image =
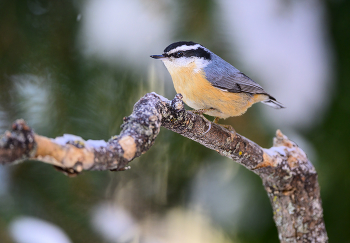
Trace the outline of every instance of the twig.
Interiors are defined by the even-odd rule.
[[[187,137],[223,155],[232,159],[260,176],[271,202],[274,213],[274,218],[281,242],[328,242],[327,235],[324,224],[319,185],[317,181],[317,173],[304,152],[278,130],[272,148],[265,149],[246,138],[209,121],[202,116],[184,110],[181,94],[177,94],[172,102],[154,93],[150,93],[141,98],[135,105],[133,113],[123,121],[121,134],[111,138],[108,142],[91,140],[85,141],[81,138],[73,135],[67,135],[53,139],[48,138],[35,134],[26,124],[23,120],[17,120],[12,126],[12,130],[4,133],[0,140],[0,164],[10,164],[29,159],[35,159],[53,165],[69,175],[75,175],[84,170],[124,170],[128,168],[128,163],[148,150],[153,144],[159,132],[161,126]]]

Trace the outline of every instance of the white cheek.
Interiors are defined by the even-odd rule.
[[[180,68],[187,67],[190,63],[194,62],[193,58],[172,58],[170,59],[166,59],[162,60],[165,65],[168,69],[171,68]]]
[[[209,61],[202,58],[188,58],[184,57],[182,58],[178,58],[164,59],[162,60],[165,65],[169,71],[170,70],[175,68],[179,68],[188,67],[191,63],[195,62],[196,65],[194,66],[196,67],[193,71],[196,73],[203,69],[204,68],[209,64]]]
[[[181,67],[186,67],[195,60],[192,59],[194,58],[189,58],[181,57],[183,58],[179,58],[173,59],[173,62],[176,66]]]
[[[196,62],[196,69],[195,67],[194,72],[196,72],[196,73],[205,68],[209,63],[209,61],[202,58],[197,58],[195,62]]]
[[[164,59],[162,60],[164,64],[169,71],[174,68],[175,68],[175,66],[173,62],[168,59]]]

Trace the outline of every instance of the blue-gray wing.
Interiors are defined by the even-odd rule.
[[[244,74],[239,72],[232,75],[227,75],[219,77],[214,78],[210,80],[208,80],[213,86],[221,89],[226,90],[229,92],[237,93],[244,92],[254,94],[267,94],[265,90],[258,84]]]
[[[255,94],[267,94],[262,87],[236,68],[222,59],[218,56],[212,53],[211,58],[212,56],[212,62],[204,69],[206,76],[207,80],[215,87],[231,92],[236,93],[243,92]]]
[[[268,99],[261,102],[263,103],[277,109],[285,108],[285,106],[279,102],[273,97],[264,91],[262,87],[230,64],[225,61],[213,53],[211,53],[211,61],[204,69],[205,74],[206,78],[213,86],[226,91],[234,93],[239,93],[243,92],[253,94],[264,94],[268,96]]]

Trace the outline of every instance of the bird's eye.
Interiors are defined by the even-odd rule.
[[[174,57],[177,58],[179,58],[183,56],[184,55],[183,52],[179,51],[180,52],[175,53]]]

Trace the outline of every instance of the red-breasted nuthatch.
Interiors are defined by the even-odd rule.
[[[197,113],[202,113],[215,117],[214,122],[217,123],[220,118],[225,118],[242,115],[250,107],[255,103],[260,102],[277,109],[284,108],[284,106],[268,93],[258,84],[227,62],[203,46],[193,42],[180,41],[172,44],[166,47],[162,55],[152,55],[153,58],[162,60],[171,75],[176,92],[182,94],[184,102],[189,106],[195,109]]]

